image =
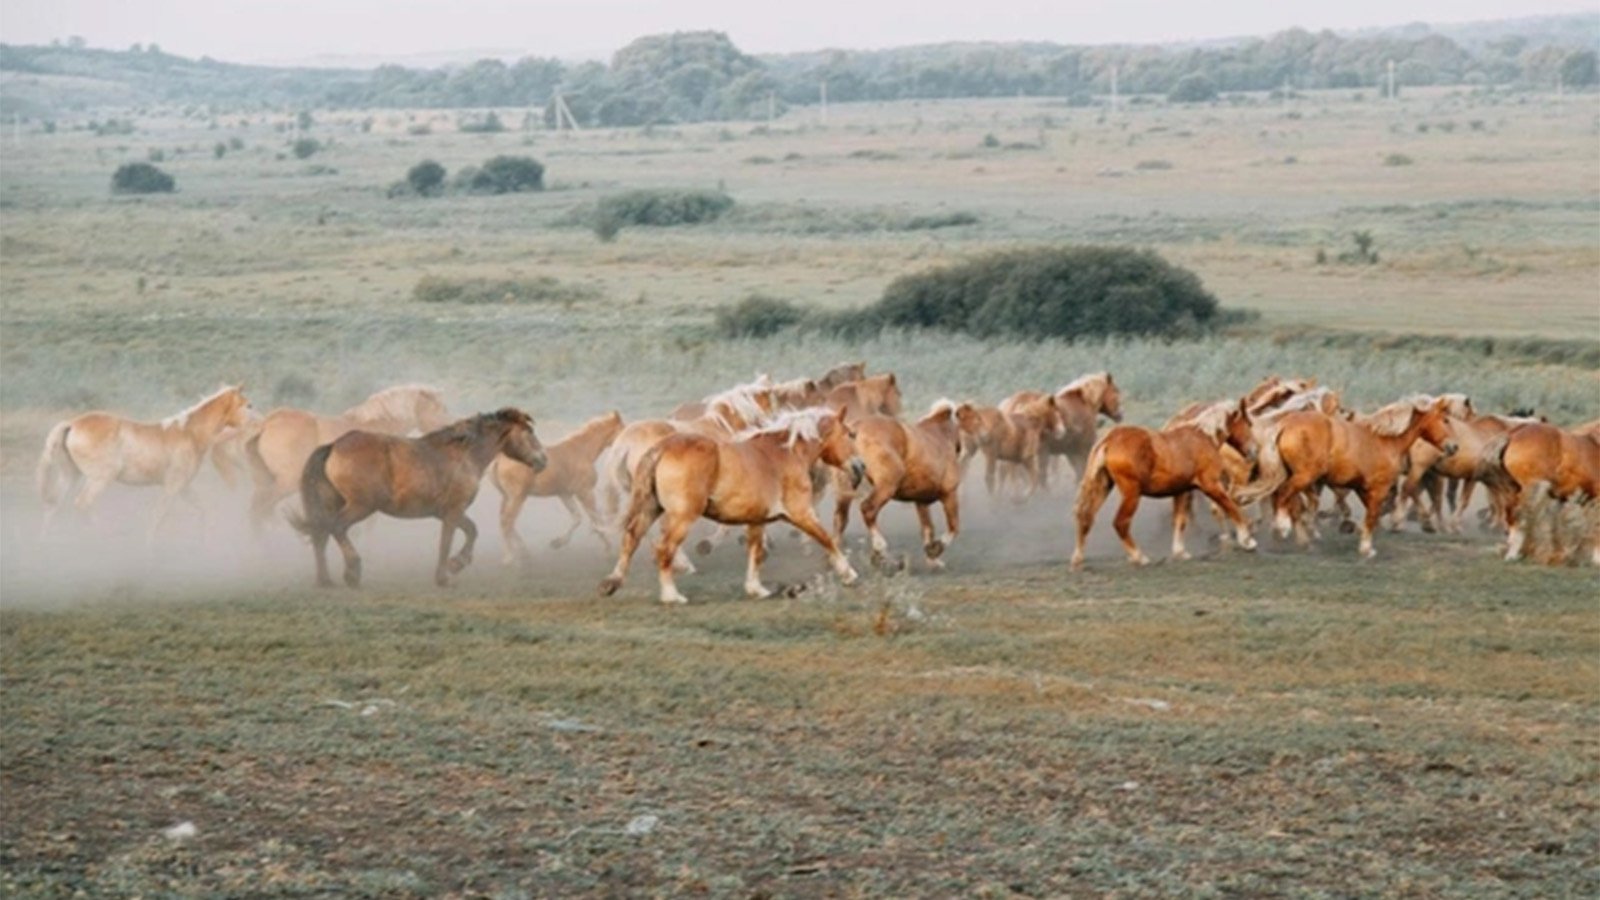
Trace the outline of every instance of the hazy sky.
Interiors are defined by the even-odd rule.
[[[124,48],[133,43],[155,42],[168,52],[238,61],[288,60],[323,55],[382,57],[488,48],[572,58],[602,58],[634,37],[655,32],[709,28],[725,31],[747,52],[776,52],[834,47],[867,48],[951,40],[1045,40],[1066,43],[1153,42],[1267,33],[1293,26],[1339,29],[1420,21],[1452,22],[1600,9],[1600,0],[1317,0],[1227,0],[1211,3],[1188,0],[1118,0],[1111,2],[1030,2],[1026,0],[794,0],[775,4],[749,0],[530,0],[516,3],[503,0],[4,0],[0,8],[0,41],[33,44],[80,34],[96,47]]]

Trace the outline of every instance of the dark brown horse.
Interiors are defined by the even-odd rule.
[[[519,409],[509,408],[469,418],[414,439],[357,431],[350,432],[314,450],[301,476],[302,514],[290,515],[291,525],[312,539],[319,586],[332,586],[325,555],[329,537],[337,541],[345,560],[344,581],[351,587],[359,586],[362,562],[348,536],[349,527],[378,512],[398,518],[438,518],[443,522],[434,581],[442,587],[471,561],[478,529],[465,512],[476,497],[485,469],[502,453],[538,472],[547,466],[547,458],[534,433],[532,417]],[[457,528],[466,534],[466,543],[456,556],[449,555]]]

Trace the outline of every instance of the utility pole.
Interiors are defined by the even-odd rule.
[[[820,85],[820,105],[821,123],[826,126],[828,119],[828,110],[827,83],[824,79]]]
[[[1118,104],[1118,66],[1113,64],[1110,71],[1110,84],[1111,98],[1110,107],[1113,114],[1117,112]]]

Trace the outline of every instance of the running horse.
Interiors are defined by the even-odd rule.
[[[923,418],[911,425],[889,416],[869,416],[853,421],[857,453],[866,466],[866,479],[872,487],[861,501],[861,514],[869,532],[874,563],[882,564],[889,546],[878,526],[879,513],[892,500],[915,503],[921,531],[925,556],[930,569],[943,569],[942,555],[959,533],[960,440],[961,432],[956,416],[959,406],[951,400],[939,400]],[[835,475],[834,535],[842,545],[852,503],[858,494],[842,472]],[[946,534],[936,539],[930,507],[937,501],[942,507],[946,523]]]
[[[613,411],[589,421],[572,434],[546,448],[547,465],[539,471],[524,463],[505,455],[496,458],[491,471],[491,480],[502,496],[500,523],[505,551],[504,563],[508,565],[519,562],[526,567],[531,563],[531,556],[516,529],[516,523],[526,499],[531,496],[559,498],[571,517],[567,532],[549,542],[552,548],[559,549],[567,545],[586,517],[591,529],[610,550],[610,542],[600,524],[600,516],[595,504],[596,459],[613,442],[624,427],[621,413]]]
[[[1046,456],[1043,475],[1047,482],[1055,458],[1065,457],[1077,476],[1081,476],[1091,449],[1097,441],[1099,416],[1103,415],[1119,424],[1123,417],[1120,389],[1109,372],[1102,371],[1084,375],[1058,389],[1053,396],[1065,428],[1059,435],[1047,435],[1041,445]],[[1019,391],[1002,401],[998,407],[1003,411],[1015,411],[1051,395],[1038,391]]]
[[[764,526],[780,519],[788,522],[822,546],[842,583],[851,585],[859,578],[837,543],[815,516],[811,469],[816,462],[849,470],[858,483],[865,466],[855,454],[852,436],[839,411],[826,408],[785,413],[768,426],[752,430],[734,440],[720,441],[698,434],[673,434],[646,453],[634,477],[617,566],[599,585],[600,594],[608,597],[620,588],[637,547],[657,519],[664,518],[656,554],[662,603],[687,603],[674,583],[675,562],[691,527],[702,517],[722,524],[746,526],[748,564],[744,592],[754,599],[772,595],[760,581],[760,567],[767,554]]]
[[[160,486],[162,491],[146,537],[152,542],[169,516],[173,502],[180,497],[204,516],[204,510],[190,487],[208,453],[228,429],[243,428],[251,418],[249,403],[240,386],[225,386],[183,411],[157,423],[139,422],[107,412],[90,412],[56,424],[48,433],[37,469],[37,484],[45,510],[43,530],[48,530],[60,502],[69,496],[76,510],[92,518],[92,508],[103,491],[113,483],[141,486]]]
[[[547,457],[534,433],[532,417],[517,408],[504,408],[496,412],[477,415],[413,439],[354,430],[314,450],[301,476],[302,511],[290,515],[290,524],[312,540],[319,586],[332,586],[326,559],[326,545],[331,536],[338,544],[345,560],[344,581],[350,587],[359,587],[363,563],[348,535],[349,527],[379,512],[397,518],[440,518],[442,525],[434,582],[443,587],[472,560],[478,528],[465,513],[477,495],[484,472],[500,453],[528,466],[536,473],[547,466]],[[463,548],[453,557],[450,553],[456,529],[467,535]]]
[[[1226,465],[1221,449],[1230,446],[1248,461],[1255,457],[1255,441],[1245,401],[1223,400],[1160,431],[1122,424],[1110,430],[1090,451],[1074,507],[1078,531],[1070,565],[1073,570],[1082,570],[1086,540],[1098,512],[1114,484],[1122,498],[1113,523],[1131,564],[1144,566],[1150,562],[1133,539],[1130,528],[1142,496],[1173,497],[1174,509],[1171,559],[1190,559],[1183,540],[1191,510],[1193,490],[1202,492],[1233,523],[1240,548],[1254,551],[1256,544],[1243,513],[1226,488]]]
[[[981,451],[985,461],[985,485],[991,497],[1003,486],[1001,465],[1021,467],[1028,475],[1024,500],[1045,486],[1046,474],[1043,446],[1046,439],[1059,438],[1066,433],[1067,426],[1055,396],[1043,394],[1015,405],[1010,410],[964,403],[955,409],[960,432],[967,437],[967,459]]]
[[[1508,534],[1505,559],[1513,562],[1521,557],[1526,537],[1526,524],[1523,520],[1525,502],[1536,483],[1547,483],[1552,498],[1559,502],[1571,500],[1593,504],[1600,495],[1600,434],[1585,426],[1573,431],[1565,431],[1553,425],[1535,422],[1520,425],[1492,440],[1483,450],[1481,463],[1477,475],[1494,496]],[[1591,563],[1600,567],[1600,524],[1591,523]]]
[[[1300,509],[1307,491],[1321,484],[1358,491],[1365,509],[1358,552],[1365,558],[1376,556],[1372,540],[1384,503],[1398,479],[1409,447],[1419,439],[1428,441],[1448,456],[1457,450],[1446,421],[1450,401],[1445,398],[1415,397],[1393,403],[1372,415],[1356,421],[1317,410],[1296,411],[1283,416],[1260,444],[1257,480],[1239,492],[1239,500],[1245,504],[1269,495],[1273,498],[1276,532],[1284,539],[1293,527],[1299,545],[1308,546],[1311,537]]]
[[[280,502],[297,492],[305,464],[315,449],[355,430],[399,436],[416,431],[427,433],[444,427],[452,421],[437,389],[414,384],[395,386],[378,391],[359,404],[335,416],[325,416],[294,408],[278,408],[269,413],[244,437],[243,452],[255,485],[249,513],[253,525],[260,529]]]

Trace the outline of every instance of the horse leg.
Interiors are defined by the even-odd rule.
[[[611,545],[608,534],[601,526],[593,488],[580,491],[576,494],[576,499],[587,517],[590,529],[601,540],[607,551],[611,550]]]
[[[953,488],[940,499],[946,524],[945,532],[928,551],[935,557],[941,556],[953,543],[960,531],[959,494],[959,486]]]
[[[934,528],[931,511],[931,504],[926,502],[917,502],[915,506],[921,533],[926,561],[928,568],[935,571],[943,568],[943,562],[938,557],[943,548],[934,537]]]
[[[161,530],[170,516],[171,511],[177,492],[167,486],[159,499],[146,534],[146,549],[152,548],[155,544]]]
[[[1454,500],[1449,527],[1451,533],[1458,534],[1463,533],[1465,518],[1477,483],[1473,478],[1451,480],[1453,484],[1459,484],[1459,490],[1454,495]]]
[[[474,557],[475,545],[479,533],[474,521],[463,512],[459,517],[457,527],[465,533],[465,540],[462,549],[449,560],[449,568],[452,575],[458,573],[471,563]]]
[[[848,586],[857,583],[859,577],[838,545],[823,527],[810,506],[802,503],[786,504],[786,514],[791,524],[819,544],[828,555],[831,566],[844,585]]]
[[[441,524],[441,532],[438,549],[435,576],[436,585],[447,588],[450,584],[450,555],[456,528],[460,517],[460,513],[448,512],[440,516]]]
[[[1188,560],[1192,558],[1185,546],[1184,535],[1191,513],[1192,503],[1192,491],[1186,491],[1173,497],[1173,533],[1170,559],[1175,560]]]
[[[696,519],[675,514],[668,514],[663,523],[660,537],[656,550],[657,564],[660,588],[660,602],[665,603],[686,604],[689,600],[676,589],[674,576],[675,558]]]
[[[1147,565],[1150,561],[1137,545],[1131,534],[1131,526],[1141,499],[1141,486],[1137,481],[1129,479],[1117,479],[1113,477],[1122,498],[1114,520],[1114,528],[1125,549],[1130,563],[1137,566]]]
[[[618,561],[611,574],[600,582],[599,589],[602,596],[611,596],[623,585],[627,569],[638,546],[647,532],[661,514],[660,510],[654,510],[626,522],[621,535],[621,544]]]
[[[764,525],[748,525],[746,531],[747,555],[747,570],[744,588],[747,596],[752,599],[764,599],[771,596],[771,592],[761,583],[760,568],[766,557]]]
[[[317,528],[310,535],[316,566],[316,583],[318,587],[333,587],[334,583],[329,572],[326,556],[327,544],[330,536],[328,532]],[[347,555],[347,577],[349,572]]]
[[[582,524],[582,519],[578,504],[571,495],[563,494],[558,497],[571,517],[569,527],[565,533],[559,537],[551,540],[550,545],[551,549],[561,549],[569,543],[573,535]]]
[[[902,467],[895,466],[885,468],[873,482],[873,489],[860,505],[862,517],[868,529],[873,565],[881,565],[885,563],[888,547],[888,543],[878,526],[878,517],[883,509],[890,501],[904,474]]]
[[[338,545],[344,559],[344,570],[343,579],[349,588],[359,588],[362,575],[362,560],[348,534],[348,525],[341,524],[333,530],[332,535]],[[332,586],[331,578],[327,578],[323,551],[326,545],[327,533],[319,534],[322,544],[318,551],[319,567],[319,583],[326,578],[326,586]]]
[[[531,568],[531,556],[515,525],[527,498],[525,493],[519,490],[511,490],[503,495],[499,518],[503,542],[503,565],[508,566],[519,563],[525,568]]]
[[[1360,493],[1360,498],[1364,506],[1364,515],[1360,530],[1359,552],[1364,559],[1372,559],[1377,555],[1373,545],[1373,536],[1381,518],[1383,503],[1389,492],[1390,484],[1365,486]]]
[[[998,461],[992,453],[985,451],[985,484],[989,497],[995,496],[996,488]]]
[[[1198,482],[1196,486],[1210,501],[1214,511],[1220,511],[1219,518],[1224,517],[1235,527],[1235,538],[1240,548],[1246,551],[1255,551],[1258,545],[1252,533],[1251,526],[1244,513],[1220,481],[1202,478]]]

